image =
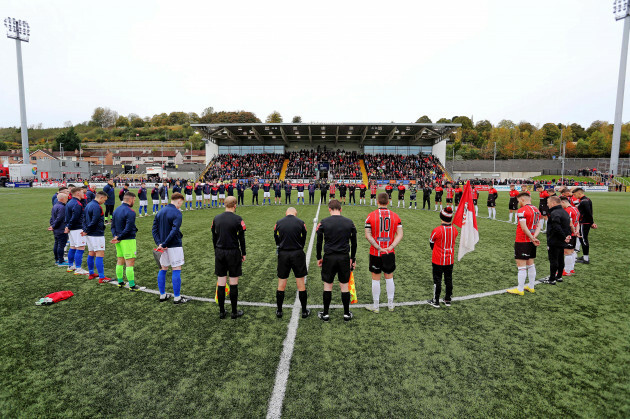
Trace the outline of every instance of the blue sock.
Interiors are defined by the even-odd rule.
[[[95,260],[95,264],[98,272],[99,278],[103,278],[105,277],[104,272],[104,262],[103,257],[96,257]]]
[[[166,277],[167,271],[163,270],[159,270],[157,279],[158,283],[158,288],[161,295],[162,295],[166,294],[165,285],[166,281]]]
[[[172,281],[174,296],[176,298],[180,296],[181,282],[181,270],[173,270],[172,273]]]
[[[146,205],[145,207],[144,205],[145,215],[147,215],[148,209],[148,205]]]
[[[78,269],[80,269],[82,264],[82,260],[84,252],[84,250],[76,250],[75,253],[75,259],[74,257],[75,267]]]
[[[88,269],[90,274],[93,274],[94,272],[94,262],[95,256],[92,256],[88,254],[87,261]]]
[[[70,266],[73,266],[75,259],[75,255],[76,249],[74,249],[70,248],[68,252],[68,262]]]

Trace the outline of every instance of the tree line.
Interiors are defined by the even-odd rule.
[[[496,126],[486,119],[475,122],[467,116],[455,116],[451,118],[440,118],[435,123],[457,123],[462,125],[451,136],[447,149],[447,158],[466,159],[491,159],[496,155],[496,159],[521,158],[549,158],[562,155],[562,144],[566,144],[566,157],[608,157],[611,150],[613,125],[603,121],[593,121],[587,129],[578,124],[546,123],[541,126],[526,121],[514,122],[510,120],[501,120]],[[39,148],[59,149],[59,144],[64,143],[64,149],[78,148],[81,143],[94,141],[99,142],[144,140],[142,141],[168,141],[173,140],[186,141],[186,148],[201,149],[204,145],[202,138],[191,125],[198,123],[261,123],[260,119],[253,112],[241,110],[233,111],[215,111],[213,107],[207,107],[201,113],[177,111],[142,117],[136,114],[121,115],[108,107],[96,107],[92,113],[90,120],[75,125],[70,121],[66,121],[63,128],[42,128],[41,124],[29,128],[29,140],[32,150]],[[20,128],[0,128],[0,150],[21,147]],[[626,157],[630,155],[630,123],[622,126],[620,155]],[[274,111],[265,118],[266,123],[280,123],[285,121],[279,111]],[[426,114],[415,122],[420,123],[434,123]],[[291,118],[291,123],[302,123],[301,115]]]
[[[566,157],[608,157],[611,153],[613,124],[597,120],[591,123],[586,129],[579,124],[546,123],[541,126],[524,121],[517,123],[510,120],[501,120],[496,126],[487,120],[481,120],[474,123],[471,118],[464,116],[457,116],[452,118],[441,118],[435,123],[458,123],[462,125],[451,137],[452,142],[447,146],[447,159],[453,158],[453,151],[456,159],[492,159],[496,153],[496,159],[527,158],[541,158],[545,159],[562,156],[564,143]],[[622,125],[620,155],[626,157],[630,155],[630,124]],[[425,115],[418,119],[417,123],[432,123],[431,119]]]

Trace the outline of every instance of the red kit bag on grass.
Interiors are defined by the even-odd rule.
[[[37,305],[49,305],[61,301],[68,299],[74,295],[72,291],[66,290],[68,291],[62,291],[56,292],[49,294],[35,303]]]

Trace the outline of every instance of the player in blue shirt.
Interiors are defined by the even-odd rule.
[[[203,206],[205,208],[209,208],[211,205],[211,190],[212,186],[209,182],[205,182],[203,186],[204,203]]]
[[[136,256],[136,234],[138,230],[135,225],[136,217],[135,211],[132,208],[135,202],[136,195],[131,192],[127,192],[123,197],[123,203],[115,210],[112,218],[111,229],[113,238],[110,242],[116,246],[117,263],[116,268],[116,275],[119,289],[125,287],[124,274],[126,274],[129,284],[130,291],[137,291],[141,288],[135,284],[135,275],[134,268]]]
[[[168,203],[169,190],[167,181],[164,181],[162,186],[159,189],[159,193],[161,205],[160,208],[164,208]]]
[[[83,234],[86,238],[88,249],[88,253],[87,262],[89,274],[88,279],[92,279],[99,278],[99,284],[110,281],[110,278],[105,277],[104,270],[105,236],[104,235],[105,228],[104,221],[104,214],[101,205],[107,200],[107,194],[100,190],[96,195],[94,200],[87,204],[84,215]],[[94,272],[95,264],[98,274]]]
[[[81,202],[84,197],[83,191],[81,187],[74,187],[70,190],[72,198],[66,205],[65,210],[65,228],[64,233],[68,234],[70,245],[70,249],[68,253],[68,261],[70,265],[67,269],[68,272],[73,272],[77,275],[88,275],[89,273],[81,267],[86,241],[85,237],[81,234],[83,231],[83,217],[84,208]]]
[[[218,187],[218,192],[219,206],[223,207],[224,206],[225,196],[225,190],[226,188],[224,183],[223,182],[219,182]]]
[[[203,188],[203,184],[199,182],[198,181],[195,185],[194,189],[195,195],[195,209],[202,209],[202,204]]]
[[[296,186],[297,192],[297,203],[299,206],[300,198],[302,199],[302,205],[305,205],[304,196],[304,188],[305,190],[304,184],[301,183]]]
[[[190,299],[181,297],[180,293],[181,287],[181,268],[184,263],[184,254],[182,244],[182,239],[183,235],[180,230],[182,222],[182,216],[180,208],[185,198],[179,193],[174,193],[171,198],[171,203],[161,210],[154,220],[152,230],[152,235],[157,246],[156,250],[162,252],[160,260],[161,268],[158,273],[157,279],[160,296],[159,302],[163,302],[167,301],[169,297],[166,293],[166,275],[169,267],[172,267],[172,282],[174,298],[174,304],[180,304],[187,303]]]
[[[159,204],[160,198],[159,185],[157,182],[151,192],[152,206],[152,215],[155,215],[159,210]]]
[[[139,217],[143,217],[142,211],[144,207],[144,216],[147,216],[148,202],[147,195],[147,191],[146,184],[143,182],[140,187],[138,191],[139,209]]]
[[[274,192],[275,198],[274,197],[274,202],[277,206],[281,204],[281,198],[282,184],[276,179],[273,185]]]
[[[105,212],[104,216],[106,225],[110,222],[113,214],[115,203],[115,191],[113,179],[109,179],[107,185],[102,189],[108,196],[108,197],[105,203]]]
[[[176,181],[175,185],[173,186],[172,191],[174,193],[178,192],[181,193],[182,188],[180,184],[180,181]]]
[[[187,210],[191,210],[192,208],[192,204],[193,198],[192,193],[193,195],[193,185],[189,184],[187,184],[184,189],[185,197],[185,209]]]

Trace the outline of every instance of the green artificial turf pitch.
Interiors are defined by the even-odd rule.
[[[598,230],[591,231],[591,265],[576,265],[577,275],[557,286],[539,285],[535,295],[516,296],[505,294],[454,303],[451,308],[434,309],[426,305],[399,307],[376,315],[355,307],[353,322],[343,323],[341,310],[332,310],[330,323],[324,324],[315,316],[299,322],[283,410],[284,417],[538,417],[543,416],[630,417],[630,325],[628,279],[630,194],[592,194]],[[129,417],[260,417],[266,414],[291,310],[279,321],[271,307],[244,307],[245,317],[236,321],[219,319],[216,304],[195,301],[183,306],[157,303],[155,294],[129,292],[72,275],[53,265],[51,233],[47,229],[53,190],[4,190],[0,190],[0,372],[0,417],[72,416]],[[480,219],[478,248],[454,266],[454,296],[508,288],[517,284],[513,253],[514,225]],[[247,225],[247,259],[238,292],[242,301],[275,303],[276,259],[272,232],[275,221],[283,216],[285,206],[237,208]],[[405,236],[397,250],[396,301],[428,300],[432,289],[429,232],[440,223],[436,212],[400,210]],[[215,281],[210,230],[211,219],[219,210],[185,211],[183,225],[185,258],[182,293],[213,298]],[[368,243],[363,237],[363,222],[372,207],[344,207],[343,214],[353,219],[360,233],[356,277],[359,303],[371,302],[371,284],[368,268]],[[156,267],[152,256],[151,217],[138,219],[137,284],[156,289]],[[322,283],[313,253],[308,284],[309,303],[322,304]],[[71,299],[45,308],[33,304],[48,293],[68,289],[76,294]],[[317,206],[298,206],[298,213],[311,231]],[[549,275],[546,252],[540,247],[536,264],[539,278]],[[114,247],[107,244],[106,274],[114,276]],[[499,193],[498,218],[507,219],[507,193]],[[295,283],[290,279],[285,304],[294,303]],[[335,284],[332,304],[340,304],[340,294]],[[319,218],[329,215],[323,205]],[[381,301],[387,301],[383,283]],[[480,216],[488,214],[482,204]]]

